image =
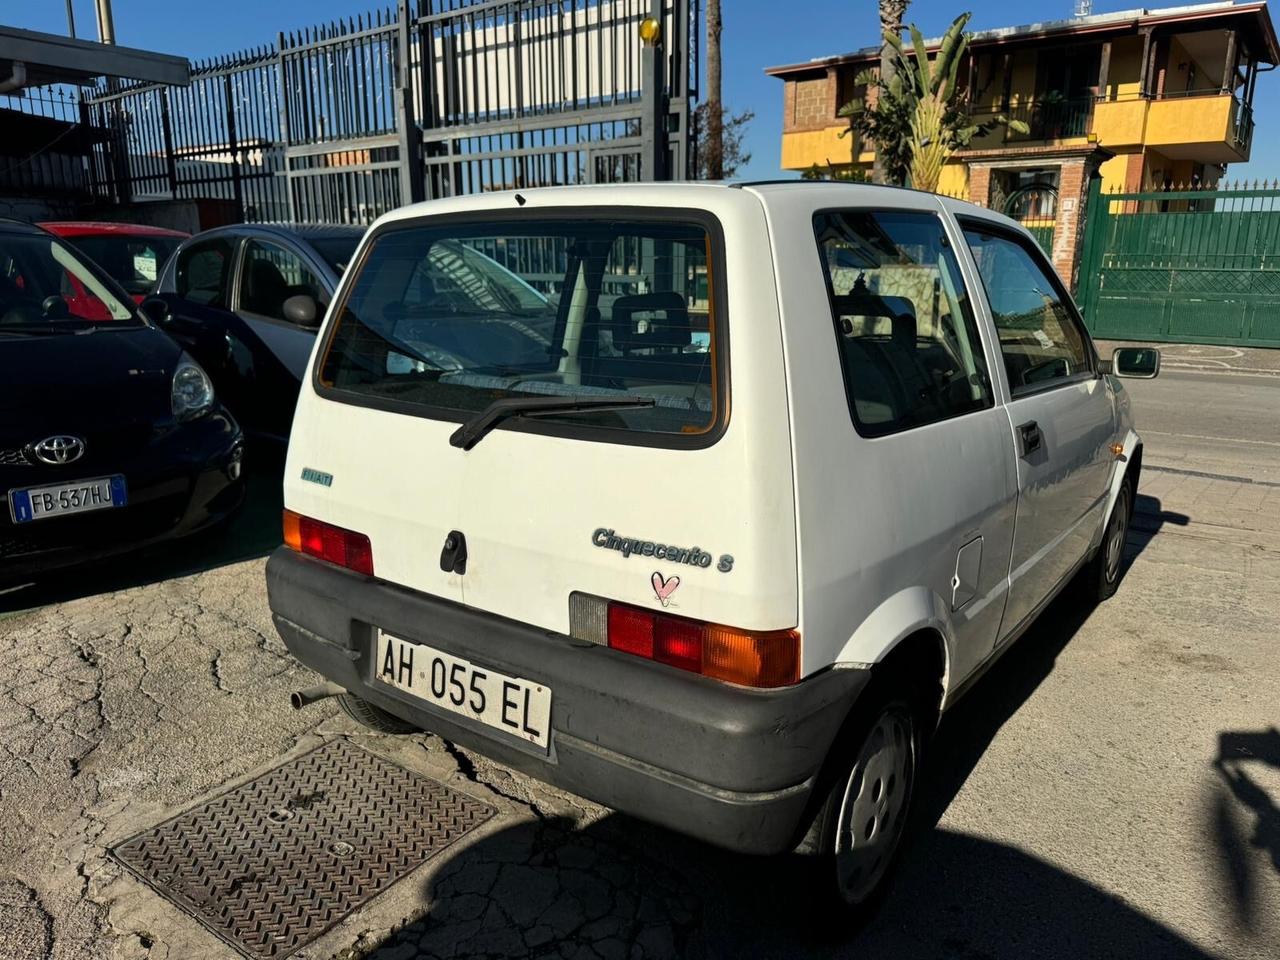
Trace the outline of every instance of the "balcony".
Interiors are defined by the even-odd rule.
[[[1003,146],[1016,146],[1085,138],[1089,132],[1094,104],[1092,98],[1069,98],[1050,97],[1014,105],[1007,109],[989,105],[977,107],[969,112],[975,123],[988,125],[992,128],[984,135],[974,137],[969,149],[994,149]],[[1026,124],[1027,132],[1023,133],[995,121],[1000,116]]]
[[[985,135],[973,137],[968,150],[987,150],[1081,140],[1093,134],[1101,145],[1112,150],[1153,147],[1172,157],[1191,157],[1204,162],[1238,162],[1249,158],[1254,126],[1251,106],[1236,96],[1216,89],[1177,92],[1156,98],[1137,95],[1097,102],[1093,98],[1047,99],[1015,105],[1007,111],[988,105],[970,111],[973,122],[992,126]],[[1022,134],[994,121],[1001,113],[1010,120],[1021,120],[1029,129]]]
[[[1237,162],[1248,158],[1253,132],[1252,112],[1250,106],[1235,96],[1215,90],[1193,92],[1151,100],[1148,107],[1145,137],[1146,145],[1160,149],[1170,156],[1193,151],[1197,159],[1207,162]]]

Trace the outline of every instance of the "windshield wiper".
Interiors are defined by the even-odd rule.
[[[518,416],[532,416],[637,407],[652,407],[656,403],[653,397],[632,396],[612,398],[604,397],[569,397],[544,396],[540,397],[512,397],[496,400],[475,416],[462,424],[450,437],[450,445],[468,451],[503,420]]]
[[[85,331],[81,328],[67,325],[63,323],[43,322],[0,325],[0,335],[21,336],[77,335]]]

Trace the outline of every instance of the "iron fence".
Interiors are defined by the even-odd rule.
[[[49,192],[72,196],[86,196],[92,193],[83,159],[91,144],[90,130],[82,115],[82,108],[76,89],[63,85],[27,89],[18,94],[0,95],[0,129],[6,134],[0,140],[0,190],[18,195]]]
[[[95,136],[87,175],[97,196],[111,199],[212,198],[230,202],[238,219],[368,223],[385,211],[413,200],[503,188],[687,177],[695,164],[692,107],[696,97],[698,0],[401,0],[399,6],[278,36],[274,44],[195,65],[186,89],[154,85],[95,88],[83,98]],[[648,15],[660,19],[664,44],[654,51],[641,46],[638,26]]]

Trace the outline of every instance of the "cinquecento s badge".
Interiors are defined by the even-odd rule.
[[[591,541],[594,546],[617,551],[628,558],[634,555],[664,559],[670,562],[705,568],[711,567],[713,555],[697,546],[687,548],[634,538],[618,536],[612,528],[598,528],[592,534]],[[732,555],[722,554],[716,562],[716,568],[724,574],[733,569],[734,559]]]

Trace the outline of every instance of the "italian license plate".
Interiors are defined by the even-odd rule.
[[[377,636],[376,679],[440,708],[468,717],[546,749],[549,743],[549,724],[552,693],[546,687],[475,665],[469,661],[422,644],[404,640],[379,630]]]
[[[124,476],[116,475],[14,490],[9,491],[8,498],[11,516],[15,523],[26,523],[57,516],[125,506],[127,502],[127,491]]]

